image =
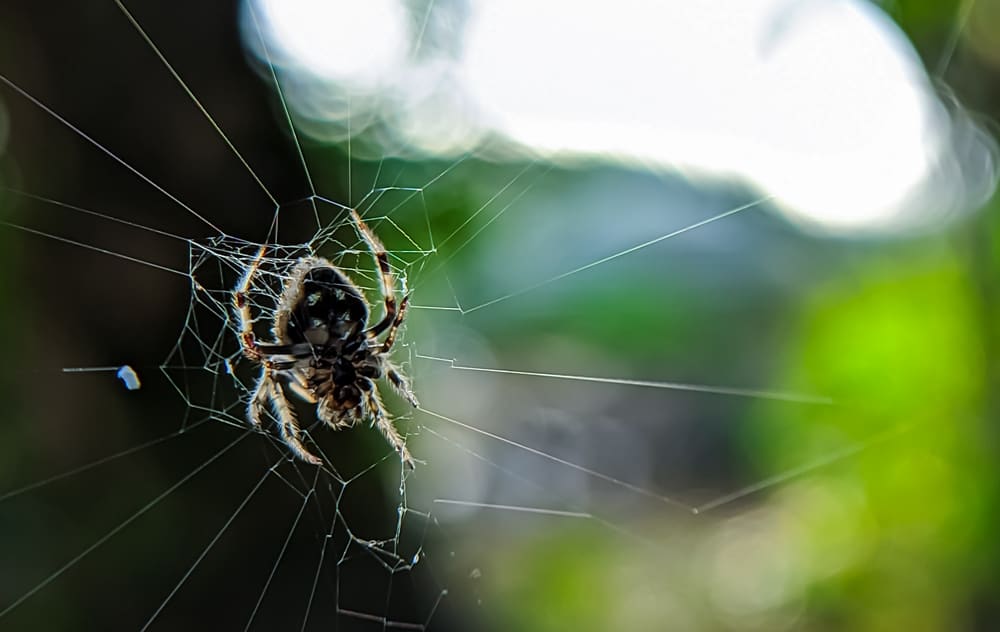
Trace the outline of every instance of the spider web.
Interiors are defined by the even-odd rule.
[[[18,303],[5,313],[9,332],[36,320],[49,332],[30,337],[44,352],[18,349],[27,397],[6,392],[16,422],[4,430],[6,444],[19,446],[0,470],[0,508],[14,519],[0,527],[6,543],[0,582],[0,621],[14,629],[77,629],[83,620],[99,620],[101,629],[171,629],[184,625],[246,629],[476,629],[488,626],[503,597],[524,599],[531,608],[605,612],[592,622],[641,626],[681,612],[697,627],[713,616],[650,600],[651,591],[591,605],[539,603],[511,586],[518,565],[548,558],[566,582],[590,554],[607,556],[610,581],[675,589],[688,579],[677,563],[694,534],[699,547],[741,524],[759,525],[758,494],[888,445],[912,428],[895,420],[803,448],[795,460],[763,476],[741,470],[731,420],[791,409],[796,422],[843,408],[827,393],[783,387],[795,380],[769,379],[771,359],[730,353],[734,330],[753,326],[738,314],[722,314],[707,331],[685,330],[706,344],[702,356],[678,377],[660,365],[673,353],[655,319],[692,291],[683,282],[706,264],[721,270],[700,278],[723,293],[753,286],[761,270],[743,270],[747,251],[725,252],[735,234],[751,248],[787,230],[762,212],[769,199],[736,187],[707,189],[622,171],[596,170],[584,179],[540,161],[512,167],[464,156],[444,163],[342,160],[287,133],[299,179],[293,185],[271,188],[277,173],[230,138],[207,85],[196,85],[162,45],[179,46],[157,20],[133,16],[130,7],[99,14],[117,30],[137,26],[145,73],[166,66],[209,119],[180,124],[221,144],[232,173],[239,172],[257,204],[240,195],[226,204],[246,212],[210,211],[229,187],[207,204],[198,177],[143,163],[85,125],[71,94],[42,99],[27,73],[3,78],[8,100],[36,110],[40,135],[100,165],[116,199],[135,200],[134,208],[108,203],[92,182],[70,184],[68,195],[49,193],[41,182],[7,188],[1,200],[16,210],[4,215],[37,266],[17,290],[61,300]],[[327,465],[316,469],[291,460],[273,425],[260,433],[248,427],[245,411],[257,370],[241,358],[230,292],[264,245],[268,247],[250,297],[258,336],[264,337],[288,272],[300,256],[322,255],[341,267],[378,307],[378,281],[370,254],[347,218],[354,207],[387,247],[399,294],[413,292],[413,307],[392,357],[411,378],[422,405],[417,411],[388,394],[395,423],[421,465],[409,475],[376,431],[364,427],[333,433],[301,409],[309,444]],[[626,221],[609,216],[616,199],[592,200],[606,191],[640,191]],[[614,339],[587,316],[609,302],[620,309],[622,323]],[[781,594],[752,612],[770,625],[790,618]],[[132,394],[111,377],[128,363],[144,383]],[[279,92],[273,109],[279,122],[289,116]],[[7,249],[5,270],[20,256],[16,242]],[[119,71],[108,62],[96,75],[113,80]],[[680,282],[663,281],[663,267],[679,271]],[[813,269],[796,286],[822,278]],[[60,305],[80,302],[61,319]],[[662,213],[665,198],[680,210]],[[651,576],[650,564],[671,577]]]

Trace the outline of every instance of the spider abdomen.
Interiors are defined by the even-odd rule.
[[[288,308],[289,316],[285,333],[290,343],[308,343],[315,346],[322,346],[349,339],[363,329],[368,319],[368,308],[358,288],[338,269],[330,265],[314,265],[303,274],[299,290]]]

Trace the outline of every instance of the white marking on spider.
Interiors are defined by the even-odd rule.
[[[117,370],[116,375],[125,385],[126,388],[131,391],[137,390],[141,388],[141,382],[137,374],[131,366],[127,365],[123,365]]]

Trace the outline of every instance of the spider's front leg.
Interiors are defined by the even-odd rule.
[[[249,311],[248,301],[245,294],[240,292],[234,292],[234,305],[240,315],[241,329],[239,333],[239,338],[242,350],[244,356],[252,361],[260,363],[263,359],[252,328],[252,320]]]
[[[250,311],[249,290],[253,279],[266,251],[266,247],[262,245],[255,258],[244,274],[242,278],[233,292],[233,304],[237,318],[240,324],[239,337],[244,356],[256,362],[261,362],[263,355],[256,341],[253,331],[253,318]]]

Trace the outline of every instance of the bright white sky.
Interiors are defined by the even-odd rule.
[[[562,159],[602,157],[704,175],[743,178],[774,195],[791,218],[834,232],[881,231],[927,224],[978,202],[992,190],[995,166],[990,140],[964,118],[943,107],[909,42],[887,16],[864,0],[620,0],[614,4],[565,0],[439,0],[428,14],[409,14],[399,0],[247,0],[254,2],[272,55],[282,72],[286,93],[310,133],[331,138],[342,135],[348,111],[354,132],[375,116],[391,123],[400,143],[431,155],[452,155],[472,149],[485,133],[501,133],[519,145]],[[250,22],[246,41],[260,53],[259,39]]]

